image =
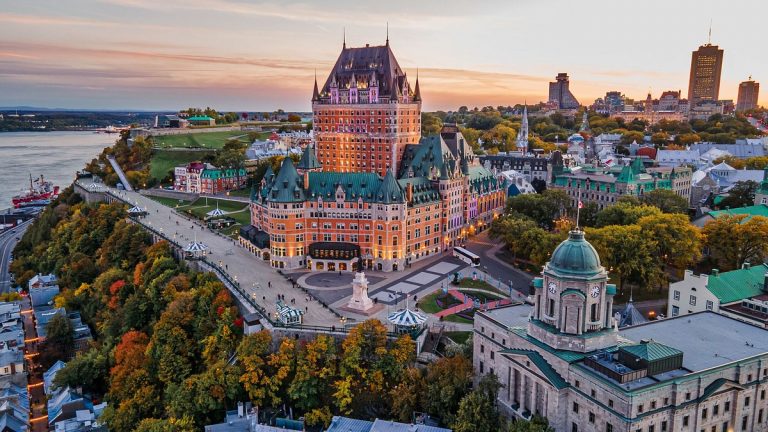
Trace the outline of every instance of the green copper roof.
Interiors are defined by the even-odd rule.
[[[631,345],[627,345],[620,348],[622,350],[631,354],[636,357],[649,361],[654,361],[668,358],[683,354],[682,351],[676,349],[660,343],[652,341],[648,341],[650,342]]]
[[[547,263],[546,268],[562,274],[586,277],[594,276],[601,272],[603,269],[600,263],[600,259],[596,251],[592,245],[584,239],[584,231],[572,230],[569,235],[569,238],[564,241],[555,249],[549,262]]]
[[[401,162],[399,178],[419,177],[434,178],[443,177],[448,178],[449,174],[455,172],[457,164],[448,147],[440,135],[433,135],[435,136],[423,137],[418,144],[406,146]]]
[[[201,178],[215,179],[224,178],[243,177],[247,175],[245,169],[205,169],[201,174]]]
[[[364,202],[374,202],[381,183],[381,179],[376,173],[358,172],[311,172],[308,174],[309,180],[309,184],[306,193],[307,199],[315,201],[321,198],[325,201],[335,201],[338,188],[341,187],[344,193],[344,200],[348,202],[355,202],[362,198]]]
[[[403,193],[391,170],[386,172],[387,173],[382,182],[376,195],[376,201],[386,204],[403,203],[405,202]]]
[[[315,149],[313,145],[307,145],[297,166],[298,169],[306,170],[310,170],[322,168],[322,166],[316,156]]]
[[[768,217],[768,205],[764,204],[756,205],[738,208],[714,211],[710,211],[708,214],[714,218],[718,218],[727,215],[744,215],[748,216],[741,222],[743,223],[748,221],[754,216],[759,216]]]
[[[298,173],[291,158],[284,158],[281,168],[274,180],[269,190],[268,197],[272,202],[304,202],[304,192],[302,186],[302,178]]]
[[[764,293],[763,289],[765,278],[765,274],[768,273],[768,265],[764,264],[748,267],[750,268],[740,269],[709,276],[707,287],[710,292],[718,298],[721,304],[727,304],[756,296]]]
[[[439,202],[440,200],[440,196],[435,184],[423,177],[398,179],[397,182],[403,192],[407,196],[408,185],[411,184],[413,189],[413,195],[409,203],[409,204],[414,206],[424,204]]]
[[[496,176],[487,169],[481,166],[471,166],[473,167],[468,167],[469,185],[470,192],[481,194],[493,192],[499,190],[500,185]]]
[[[208,121],[213,120],[213,118],[208,116],[194,116],[187,119],[189,121]]]
[[[558,389],[563,389],[570,386],[539,353],[531,350],[515,349],[506,349],[501,351],[503,354],[514,354],[527,356],[530,361],[534,363],[550,382],[552,385]]]

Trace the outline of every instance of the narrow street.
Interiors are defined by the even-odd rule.
[[[22,309],[21,313],[24,326],[25,338],[25,351],[26,369],[28,373],[28,388],[30,407],[30,423],[32,432],[41,432],[48,431],[48,425],[45,402],[46,400],[42,376],[43,370],[35,361],[39,355],[34,315],[29,296],[23,298],[21,303]]]

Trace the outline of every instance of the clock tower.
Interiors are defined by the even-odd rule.
[[[608,275],[605,269],[600,263],[600,258],[592,245],[585,240],[584,232],[578,229],[569,232],[569,237],[557,247],[543,269],[541,277],[534,280],[535,291],[534,296],[535,303],[528,327],[528,334],[556,349],[583,352],[589,352],[616,345],[618,332],[612,314],[613,298],[616,292],[615,284],[608,284]]]

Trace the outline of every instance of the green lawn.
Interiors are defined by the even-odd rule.
[[[452,331],[448,332],[445,332],[442,334],[458,344],[462,344],[466,342],[472,335],[472,331]]]
[[[454,314],[443,317],[444,322],[445,321],[457,323],[468,324],[472,324],[474,320],[467,319]]]
[[[474,280],[471,278],[465,278],[460,280],[458,286],[462,288],[473,288],[487,291],[495,293],[505,294],[504,291],[500,290],[488,283],[480,279]]]
[[[237,138],[242,142],[250,144],[247,133],[240,131],[220,131],[216,132],[203,132],[187,134],[171,135],[153,137],[154,145],[160,148],[196,148],[221,149],[227,141],[232,138]]]
[[[252,188],[247,187],[246,188],[235,190],[230,191],[229,194],[230,196],[245,197],[250,197],[251,189]]]
[[[150,176],[158,182],[167,177],[172,170],[177,166],[186,164],[195,161],[199,161],[212,152],[194,151],[174,151],[154,150],[150,164]]]
[[[247,209],[248,205],[247,203],[218,199],[200,197],[193,203],[178,209],[191,214],[200,219],[204,219],[207,213],[217,208],[217,202],[219,209],[228,212],[238,212],[227,215],[231,217],[241,224],[250,224],[250,213]]]
[[[436,313],[444,309],[437,305],[436,301],[439,297],[445,306],[446,303],[450,307],[461,303],[456,299],[449,295],[444,295],[440,289],[422,298],[417,304],[420,310],[432,314]]]
[[[184,200],[180,200],[172,198],[160,197],[152,196],[148,196],[149,198],[166,206],[174,208],[178,205],[179,206],[185,206],[191,203],[190,201]]]

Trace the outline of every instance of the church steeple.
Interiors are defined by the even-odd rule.
[[[517,137],[516,144],[517,150],[527,153],[528,148],[529,128],[527,107],[527,103],[526,103],[522,117],[521,125],[520,130]]]

